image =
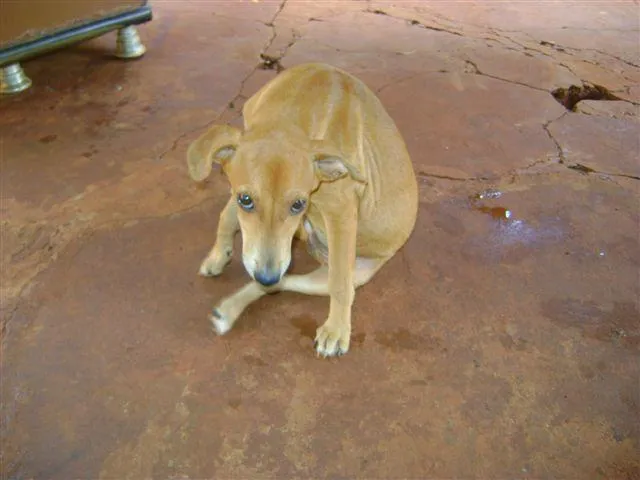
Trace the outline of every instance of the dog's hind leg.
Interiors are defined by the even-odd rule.
[[[329,278],[327,266],[322,266],[312,272],[302,275],[285,275],[278,286],[278,291],[288,291],[301,293],[309,295],[329,295]],[[355,289],[367,283],[384,264],[389,259],[356,258],[353,281]]]
[[[239,229],[239,225],[237,215],[237,208],[236,199],[232,196],[220,214],[215,244],[201,265],[199,270],[199,274],[205,276],[218,276],[231,259],[233,251],[233,246],[234,236]]]
[[[350,302],[346,309],[347,318],[332,315],[331,309],[333,302],[330,306],[329,316],[326,322],[316,330],[315,347],[318,354],[325,357],[346,354],[349,348],[351,331]],[[312,295],[330,295],[329,268],[323,266],[306,275],[289,275],[284,277],[280,283],[279,290],[297,292]],[[389,258],[380,259],[356,258],[355,267],[353,274],[353,290],[369,281]],[[347,296],[353,299],[354,293],[353,291]]]
[[[252,303],[271,291],[277,291],[276,287],[266,288],[253,280],[235,292],[221,301],[218,306],[213,309],[210,319],[217,333],[222,335],[230,330],[237,319],[244,310]]]

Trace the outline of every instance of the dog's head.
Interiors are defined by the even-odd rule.
[[[338,156],[320,151],[299,132],[248,132],[244,133],[230,126],[214,126],[190,145],[187,155],[189,173],[194,180],[202,181],[210,174],[213,162],[220,164],[229,180],[236,203],[237,213],[243,240],[243,263],[250,276],[261,284],[268,286],[277,284],[290,266],[292,240],[309,206],[311,194],[316,190],[321,182],[328,182],[347,177],[360,182],[364,181],[358,173]]]

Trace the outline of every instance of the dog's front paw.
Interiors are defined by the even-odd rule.
[[[213,253],[208,256],[202,263],[199,270],[199,274],[206,277],[217,276],[221,274],[225,266],[230,262],[232,254],[232,250],[229,249],[221,253]]]
[[[315,340],[315,347],[317,354],[324,357],[345,355],[348,351],[350,342],[350,326],[347,324],[330,322],[328,321],[317,329]]]

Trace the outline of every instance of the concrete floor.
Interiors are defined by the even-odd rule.
[[[291,1],[154,2],[155,20],[139,29],[149,51],[139,62],[113,60],[114,34],[24,64],[35,86],[24,94],[0,100],[2,143],[2,478],[96,479],[189,478],[484,478],[640,479],[640,300],[638,103],[640,99],[639,9],[635,2],[461,2]],[[195,274],[214,237],[216,222],[228,192],[224,176],[214,174],[204,188],[192,184],[185,169],[186,146],[211,123],[239,123],[242,102],[277,73],[258,62],[261,51],[273,68],[320,60],[349,70],[375,90],[404,134],[420,179],[421,208],[415,231],[405,248],[356,296],[352,350],[340,360],[316,359],[311,337],[328,312],[328,300],[286,293],[266,298],[250,308],[229,336],[215,338],[206,318],[215,302],[248,279],[237,256],[221,278],[203,279]],[[549,92],[585,81],[606,87],[619,101],[582,101],[570,112]],[[302,246],[296,246],[296,270],[313,267]]]

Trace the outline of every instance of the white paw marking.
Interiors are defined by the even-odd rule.
[[[214,309],[210,317],[210,321],[211,321],[214,329],[218,335],[223,335],[231,329],[232,325],[225,316],[220,313],[218,309]]]
[[[345,354],[349,351],[350,335],[350,329],[342,327],[342,328],[331,326],[325,324],[318,328],[315,340],[315,348],[318,355],[323,357],[340,356]]]

